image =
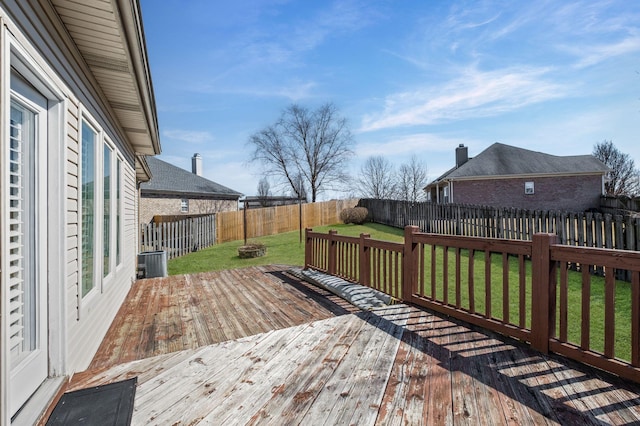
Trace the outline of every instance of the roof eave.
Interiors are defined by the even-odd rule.
[[[142,155],[136,155],[135,170],[136,168],[136,177],[138,182],[148,182],[152,177],[152,173],[146,160],[146,156]]]
[[[599,175],[605,175],[607,171],[586,171],[582,172],[569,172],[547,173],[529,173],[517,174],[495,175],[485,175],[465,176],[447,177],[445,181],[456,181],[479,180],[486,180],[509,179],[518,178],[555,177],[576,176]]]
[[[143,188],[142,187],[141,192],[142,195],[165,196],[178,196],[186,198],[214,199],[225,200],[237,200],[244,194],[238,193],[229,194],[227,193],[213,193],[211,192],[207,193],[186,191],[162,190]]]
[[[146,120],[151,152],[141,152],[141,154],[156,155],[161,153],[161,149],[158,126],[156,107],[152,81],[146,48],[146,43],[140,10],[139,0],[117,0],[118,7],[120,14],[133,70],[133,77],[136,82]]]
[[[130,146],[135,155],[159,155],[161,151],[156,109],[139,4],[139,0],[109,0],[101,5],[111,8],[99,10],[99,17],[86,14],[84,10],[92,5],[68,0],[38,0],[54,25],[62,40],[57,42],[64,44],[72,61],[78,64],[82,73],[95,92],[93,96],[118,126],[117,130]],[[112,46],[108,50],[95,48],[103,45],[107,35]],[[57,15],[56,19],[48,12],[52,10]],[[131,99],[130,93],[135,95],[135,100]]]

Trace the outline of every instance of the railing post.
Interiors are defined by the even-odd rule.
[[[558,239],[557,234],[537,233],[532,236],[532,291],[531,334],[531,348],[546,354],[549,350],[549,339],[555,335],[555,318],[556,266],[550,257],[550,246],[557,243]]]
[[[404,227],[404,247],[402,263],[402,300],[405,302],[412,302],[413,294],[417,292],[418,262],[418,244],[414,242],[414,235],[419,231],[419,227],[410,225]]]
[[[370,248],[365,242],[370,238],[370,234],[360,233],[359,250],[359,284],[366,286],[371,286],[370,277]]]
[[[313,257],[314,259],[313,252],[313,245],[311,239],[308,234],[312,232],[312,228],[305,228],[305,253],[304,268],[305,270],[309,268],[311,265]]]
[[[333,230],[329,230],[328,235],[329,236],[328,241],[328,275],[336,275],[337,257],[337,242],[334,238],[338,231]]]

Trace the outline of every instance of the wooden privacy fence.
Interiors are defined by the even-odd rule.
[[[141,224],[140,252],[163,250],[167,252],[167,258],[169,259],[181,256],[188,253],[208,247],[216,243],[216,214],[203,216],[174,221],[155,223]]]
[[[335,224],[340,221],[339,216],[343,209],[353,207],[358,203],[358,198],[348,200],[333,200],[324,202],[306,203],[299,205],[290,205],[251,209],[246,210],[247,238],[253,238],[293,231],[310,227]],[[222,212],[217,214],[217,243],[232,241],[244,239],[245,211]]]
[[[568,246],[560,244],[556,235],[545,233],[534,234],[531,241],[440,235],[420,232],[416,226],[406,226],[404,243],[376,241],[363,234],[359,237],[340,236],[334,231],[322,235],[306,229],[305,244],[305,268],[311,268],[380,290],[398,299],[437,311],[529,343],[535,349],[545,353],[551,351],[614,373],[640,383],[640,253],[610,249]],[[617,270],[625,270],[631,277],[630,282],[616,281]],[[604,276],[596,276],[589,273],[597,268],[603,270]],[[571,264],[580,264],[580,272],[569,270]]]
[[[640,217],[584,212],[577,213],[553,211],[534,211],[511,208],[500,208],[455,204],[440,204],[428,202],[414,203],[392,200],[360,199],[359,206],[367,207],[371,221],[401,228],[407,225],[416,225],[424,232],[441,234],[525,240],[531,240],[535,233],[553,233],[557,235],[561,244],[569,245],[627,250],[640,250]]]
[[[600,209],[607,211],[615,212],[621,210],[636,212],[640,211],[640,197],[628,198],[630,197],[620,196],[616,197],[612,196],[602,196],[600,200]]]

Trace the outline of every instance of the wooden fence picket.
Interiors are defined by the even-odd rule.
[[[163,250],[167,252],[167,258],[169,259],[181,256],[190,252],[208,247],[215,244],[216,226],[215,215],[208,215],[203,217],[189,218],[178,221],[164,222],[157,223],[141,224],[141,237],[140,252]]]
[[[451,235],[527,240],[531,240],[534,233],[553,233],[557,235],[561,244],[588,247],[621,249],[635,251],[640,250],[640,217],[628,215],[614,215],[610,213],[545,211],[510,208],[495,208],[491,207],[459,204],[438,204],[430,202],[412,203],[394,200],[361,199],[358,205],[368,209],[371,221],[399,228],[409,225],[418,226],[422,232]]]

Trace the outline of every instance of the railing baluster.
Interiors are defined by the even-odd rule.
[[[562,262],[560,266],[560,312],[559,325],[560,339],[562,342],[566,342],[568,338],[568,272],[569,266],[568,262]]]
[[[485,315],[488,319],[492,317],[492,300],[491,265],[491,253],[488,249],[484,251],[485,269]]]
[[[640,367],[640,272],[636,270],[632,272],[631,283],[632,288],[631,295],[631,309],[632,313],[631,318],[631,362],[633,366]]]
[[[510,304],[509,277],[509,260],[507,252],[503,252],[502,255],[503,281],[503,285],[502,298],[503,304],[502,323],[510,323]]]
[[[461,308],[461,251],[460,247],[455,247],[455,296],[456,302],[455,302],[457,309]]]
[[[616,270],[612,268],[605,268],[605,328],[604,326],[605,333],[605,340],[604,351],[606,357],[613,358],[615,355],[614,347],[615,337],[615,300]]]
[[[580,266],[582,273],[582,293],[581,308],[582,306],[581,315],[581,341],[580,345],[582,350],[590,350],[590,326],[591,300],[590,302],[591,294],[591,277],[588,266],[583,263]]]

